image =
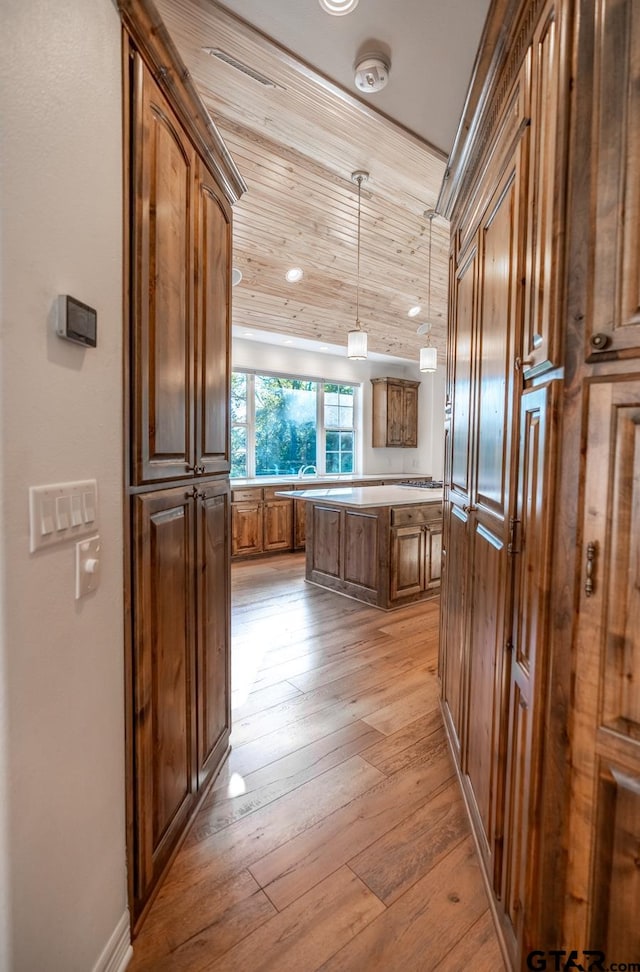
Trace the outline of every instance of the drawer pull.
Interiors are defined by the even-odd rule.
[[[470,505],[463,505],[462,510],[463,508],[463,512],[468,513],[466,514],[472,513],[477,511],[478,507],[472,504],[468,504]]]

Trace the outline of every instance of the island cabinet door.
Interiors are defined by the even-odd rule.
[[[394,601],[419,594],[425,589],[425,560],[426,540],[425,527],[418,525],[394,528],[392,532],[391,545],[390,598]]]
[[[135,545],[133,689],[134,804],[135,890],[137,902],[144,902],[167,862],[182,832],[194,803],[196,788],[195,744],[194,663],[195,628],[193,586],[193,501],[186,489],[171,489],[135,496],[133,502],[133,532]]]

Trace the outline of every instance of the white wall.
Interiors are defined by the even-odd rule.
[[[0,634],[0,664],[6,709],[0,708],[0,914],[0,969],[16,972],[86,972],[100,967],[99,958],[114,932],[126,934],[123,688],[122,378],[122,151],[120,21],[112,0],[3,0],[0,68],[2,143],[2,473],[1,572],[3,610]],[[32,554],[28,551],[28,486],[93,477],[98,478],[102,566],[100,590],[79,602],[74,600],[74,544]],[[70,293],[98,309],[98,349],[91,350],[65,343],[53,334],[52,306],[58,293]]]
[[[401,473],[432,475],[434,479],[441,479],[443,474],[444,420],[444,367],[440,366],[436,374],[421,374],[416,361],[415,366],[390,365],[379,360],[355,361],[329,354],[234,338],[232,350],[232,367],[259,369],[269,372],[297,374],[311,377],[362,383],[363,426],[362,431],[362,467],[359,471],[366,474]],[[420,381],[419,398],[418,449],[371,448],[371,377],[399,377]]]

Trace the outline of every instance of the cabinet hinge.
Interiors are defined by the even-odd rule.
[[[511,517],[509,521],[509,541],[507,547],[507,554],[510,556],[521,553],[521,551],[518,547],[517,527],[520,522],[519,518]]]

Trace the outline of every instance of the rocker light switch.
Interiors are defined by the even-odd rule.
[[[95,533],[98,528],[98,513],[97,480],[84,480],[29,488],[30,540],[30,552]]]

